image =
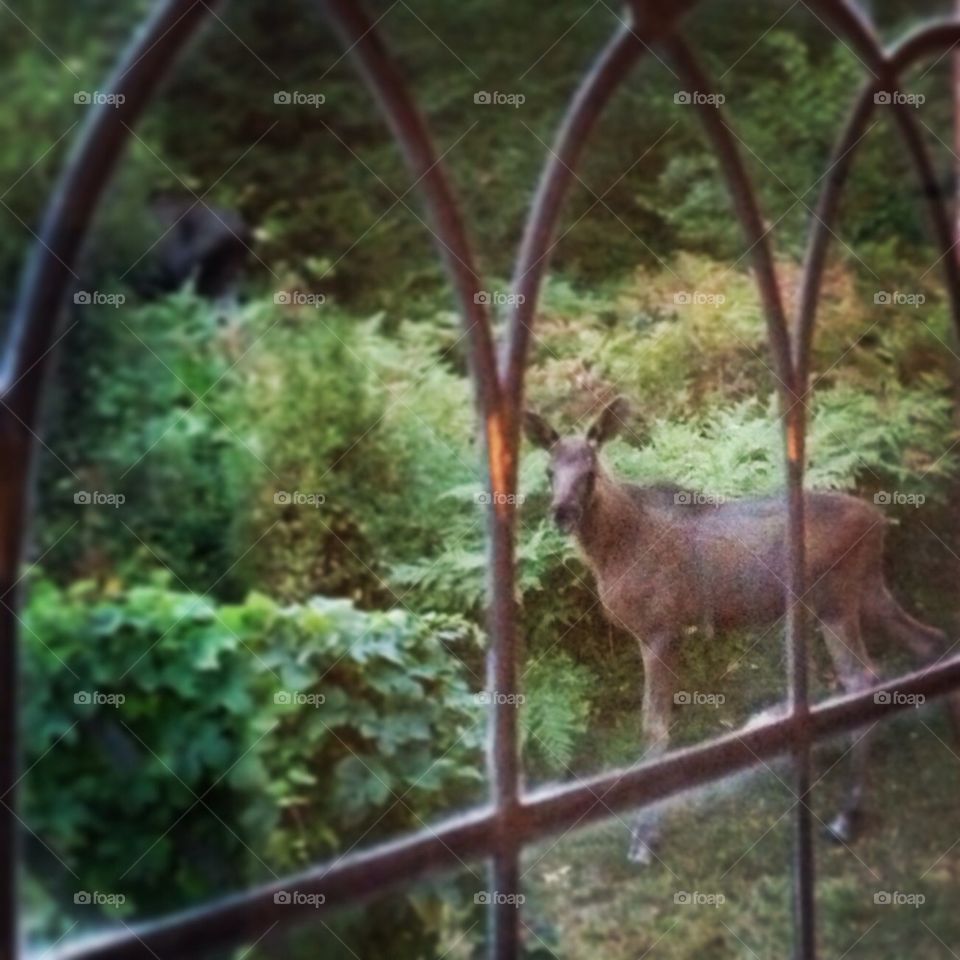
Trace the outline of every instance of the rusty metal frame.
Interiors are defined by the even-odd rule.
[[[515,710],[502,696],[491,705],[488,761],[491,795],[488,805],[418,833],[199,908],[59,949],[59,960],[187,957],[256,939],[273,927],[276,934],[317,916],[316,908],[274,904],[273,893],[287,887],[324,894],[326,911],[483,857],[490,862],[493,890],[519,892],[519,856],[525,846],[559,832],[669,797],[781,754],[791,754],[796,786],[794,880],[795,956],[815,957],[814,866],[809,798],[811,745],[888,715],[892,707],[873,696],[878,690],[944,696],[960,688],[960,655],[853,695],[811,705],[808,700],[803,545],[803,467],[810,366],[816,310],[831,231],[854,152],[869,122],[877,89],[897,90],[903,73],[920,59],[960,44],[960,23],[938,23],[915,32],[890,51],[882,50],[868,25],[848,0],[808,0],[808,5],[850,41],[874,74],[861,91],[839,139],[811,222],[794,334],[790,332],[766,228],[728,120],[713,106],[699,112],[748,244],[765,316],[780,396],[786,462],[789,553],[787,611],[789,713],[781,719],[576,784],[524,790]],[[660,43],[686,85],[703,93],[711,90],[708,76],[676,30],[695,0],[632,0],[623,22],[575,92],[543,169],[519,250],[512,288],[518,296],[499,355],[486,306],[475,294],[483,289],[456,198],[400,70],[362,6],[351,0],[322,0],[326,13],[377,101],[419,186],[462,314],[489,487],[493,493],[489,515],[489,688],[505,694],[516,692],[522,654],[516,629],[514,504],[524,375],[540,292],[561,212],[580,155],[603,109],[645,51]],[[23,274],[0,372],[0,733],[0,958],[19,957],[17,914],[17,585],[26,528],[42,391],[73,266],[131,129],[174,59],[211,12],[207,0],[163,0],[124,55],[106,90],[124,95],[122,106],[93,108],[64,171]],[[922,137],[909,109],[893,104],[895,120],[929,202],[933,236],[939,246],[952,316],[960,337],[960,284],[951,223]],[[490,905],[490,956],[511,960],[519,948],[519,912],[514,905]]]

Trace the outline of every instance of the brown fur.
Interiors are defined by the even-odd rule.
[[[787,590],[786,508],[783,496],[717,502],[672,485],[641,487],[616,481],[603,469],[598,453],[600,445],[614,433],[626,411],[621,400],[606,408],[585,438],[561,438],[538,416],[528,413],[526,427],[529,438],[549,450],[553,497],[551,512],[560,526],[574,535],[597,582],[598,594],[608,617],[639,639],[644,666],[643,722],[649,758],[663,754],[669,743],[670,713],[677,684],[678,644],[701,629],[708,638],[717,630],[739,627],[771,628],[784,613]],[[803,601],[812,619],[820,626],[841,684],[850,692],[872,685],[879,678],[863,643],[863,630],[882,630],[924,660],[933,658],[945,647],[945,634],[914,619],[898,605],[884,582],[882,566],[885,517],[876,507],[842,493],[809,493],[805,495],[807,588]],[[860,735],[853,754],[853,778],[846,806],[827,830],[835,840],[850,841],[862,812],[867,738]],[[647,863],[659,824],[648,813],[635,826],[630,858]]]

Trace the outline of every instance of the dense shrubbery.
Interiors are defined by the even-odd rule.
[[[152,584],[108,593],[80,580],[64,590],[40,579],[32,584],[24,621],[26,644],[25,762],[31,769],[25,803],[32,831],[43,840],[30,855],[41,887],[62,907],[78,888],[125,893],[123,914],[150,915],[253,880],[263,880],[363,842],[421,826],[424,819],[483,797],[481,753],[485,715],[476,693],[482,683],[465,664],[477,659],[478,632],[463,619],[451,616],[361,612],[348,601],[318,598],[285,607],[258,593],[239,604],[219,605],[203,597]],[[61,913],[54,926],[70,925]]]

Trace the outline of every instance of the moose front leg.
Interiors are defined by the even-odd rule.
[[[855,611],[842,616],[827,617],[823,622],[823,634],[841,684],[846,692],[854,693],[874,685],[879,677],[870,659],[862,638],[858,617]],[[873,725],[864,732],[855,731],[852,736],[848,774],[849,780],[843,805],[835,817],[824,829],[827,839],[845,845],[855,840],[864,816],[866,784]]]
[[[669,744],[670,716],[676,681],[676,653],[673,635],[660,635],[647,642],[640,641],[644,667],[644,692],[642,708],[642,721],[646,747],[641,760],[648,761],[657,759],[667,751]],[[640,811],[635,817],[632,827],[628,858],[632,862],[644,865],[651,863],[661,830],[662,811],[656,807]]]

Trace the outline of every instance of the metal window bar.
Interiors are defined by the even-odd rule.
[[[494,701],[490,714],[490,804],[420,832],[194,909],[58,950],[60,960],[200,956],[316,917],[316,907],[274,906],[273,892],[295,885],[300,891],[324,893],[326,911],[455,867],[464,859],[490,858],[494,889],[516,891],[519,855],[525,846],[556,833],[676,795],[783,753],[792,753],[796,780],[794,875],[795,957],[816,956],[813,859],[809,803],[811,745],[874,721],[907,702],[899,697],[892,707],[874,697],[880,690],[939,697],[960,689],[960,655],[863,691],[814,705],[808,703],[803,605],[803,457],[810,357],[819,295],[831,229],[853,157],[873,110],[876,89],[898,90],[901,75],[919,60],[960,45],[960,23],[943,22],[924,27],[885,52],[850,0],[808,0],[808,5],[852,43],[873,74],[858,96],[834,150],[810,227],[794,335],[789,332],[766,230],[728,122],[714,107],[701,112],[752,256],[780,388],[788,482],[786,501],[790,549],[787,630],[790,713],[782,718],[644,763],[571,784],[524,791],[514,710]],[[119,106],[92,110],[57,186],[22,277],[0,372],[0,662],[0,959],[20,956],[17,916],[17,585],[26,527],[42,391],[73,266],[129,134],[174,60],[211,11],[206,0],[164,0],[135,37],[105,89],[125,95]],[[503,495],[515,492],[524,372],[538,299],[560,213],[579,156],[601,112],[645,50],[660,42],[685,82],[701,92],[709,89],[709,80],[675,29],[697,0],[631,0],[624,22],[578,87],[545,163],[523,236],[513,279],[517,298],[499,360],[487,311],[473,296],[482,287],[453,191],[399,70],[362,7],[351,0],[325,0],[327,14],[377,101],[420,187],[462,312],[490,488]],[[489,514],[489,684],[500,693],[515,693],[520,652],[516,631],[513,498],[492,496]],[[892,99],[895,119],[928,201],[955,327],[960,338],[960,281],[950,220],[922,137],[909,110]],[[507,959],[517,955],[519,912],[514,906],[490,905],[490,956]]]

